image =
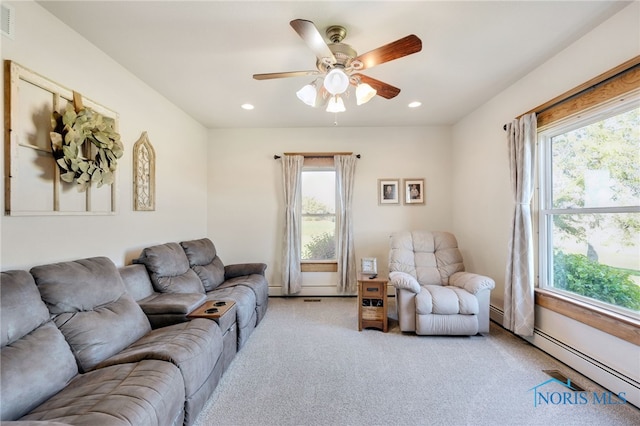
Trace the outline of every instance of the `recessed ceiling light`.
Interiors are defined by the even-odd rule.
[[[408,104],[408,107],[412,108],[416,108],[422,105],[422,103],[418,101],[415,101]]]
[[[254,108],[255,107],[251,104],[245,103],[246,104],[242,104],[241,107],[242,108],[246,110],[253,110]]]

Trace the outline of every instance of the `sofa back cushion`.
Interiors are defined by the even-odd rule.
[[[449,276],[456,272],[464,271],[463,261],[454,235],[447,232],[410,231],[392,233],[390,238],[389,271],[405,272],[416,278],[420,285],[449,285]]]
[[[156,294],[146,268],[143,264],[134,264],[133,265],[129,265],[119,268],[119,272],[128,293],[137,301],[144,299],[154,294]]]
[[[142,251],[141,256],[133,261],[135,264],[144,264],[146,267],[154,287],[158,292],[167,293],[204,293],[204,288],[197,274],[191,269],[186,255],[179,243],[171,242],[146,248]]]
[[[211,240],[205,238],[203,239],[188,241],[180,243],[188,259],[191,269],[195,271],[207,292],[212,291],[225,281],[225,267],[218,255],[215,247]]]
[[[2,400],[0,407],[0,420],[16,420],[38,406],[65,387],[66,383],[78,374],[78,367],[70,349],[62,334],[49,318],[49,313],[39,294],[32,276],[26,271],[10,271],[1,273],[0,284],[0,312],[1,350],[0,365],[2,369],[0,384],[0,393]]]
[[[90,370],[97,364],[122,350],[139,339],[151,330],[149,322],[142,310],[125,288],[116,266],[107,257],[98,257],[68,262],[39,266],[31,269],[42,298],[48,307],[56,324],[71,347],[83,372]]]

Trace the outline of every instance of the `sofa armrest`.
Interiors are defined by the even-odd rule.
[[[389,274],[390,283],[395,287],[399,289],[405,289],[417,294],[421,291],[420,285],[416,279],[411,275],[404,272],[394,271]]]
[[[156,293],[137,302],[146,315],[171,314],[180,314],[185,315],[191,312],[205,302],[206,296],[200,293]]]
[[[267,265],[263,263],[246,263],[240,264],[225,265],[225,280],[237,277],[249,275],[254,274],[264,275]]]
[[[472,294],[476,294],[483,290],[492,290],[495,286],[495,281],[490,277],[468,272],[456,272],[449,277],[449,284],[465,290]]]

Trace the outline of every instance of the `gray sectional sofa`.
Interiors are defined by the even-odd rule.
[[[266,263],[253,263],[224,265],[217,253],[215,245],[207,238],[177,243],[168,243],[143,249],[140,257],[134,260],[133,264],[141,264],[145,266],[152,283],[155,292],[162,294],[200,294],[207,300],[234,301],[237,307],[238,349],[242,348],[249,336],[265,315],[268,303],[268,284],[265,277]],[[143,309],[154,310],[149,303],[143,303]],[[156,318],[158,322],[163,323],[162,318]]]
[[[191,425],[218,383],[224,371],[266,311],[268,285],[264,276],[265,265],[255,264],[223,266],[210,239],[181,242],[146,248],[136,264],[118,268],[105,256],[33,267],[30,271],[7,271],[1,273],[0,292],[1,359],[0,364],[0,419],[3,423],[57,425]],[[235,301],[238,305],[231,320],[244,322],[236,335],[235,323],[221,326],[215,321],[200,318],[189,320],[186,315],[207,300],[216,298]],[[203,284],[200,277],[218,273],[216,284]],[[169,276],[184,265],[184,258],[189,259],[189,271]],[[194,278],[201,282],[202,290],[194,285]],[[165,250],[173,251],[170,257]]]

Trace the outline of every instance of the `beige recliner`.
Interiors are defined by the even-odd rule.
[[[447,232],[406,231],[392,234],[390,238],[389,269],[389,281],[395,287],[398,319],[401,331],[406,332],[414,332],[419,335],[472,335],[489,332],[489,312],[490,292],[495,286],[494,280],[486,276],[465,272],[462,258],[455,236]]]

